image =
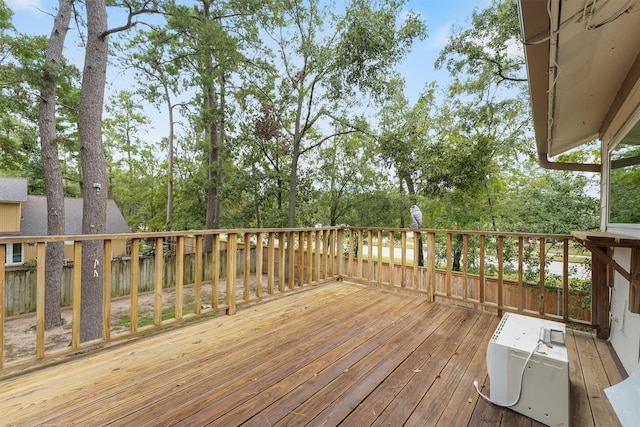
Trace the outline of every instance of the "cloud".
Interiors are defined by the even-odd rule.
[[[30,9],[35,12],[39,9],[43,9],[42,0],[5,0],[5,4],[10,8],[14,10],[26,10]]]
[[[447,22],[442,26],[436,29],[434,33],[429,36],[426,43],[426,49],[429,51],[440,51],[446,44],[449,40],[450,35],[451,31],[453,25],[452,22]]]

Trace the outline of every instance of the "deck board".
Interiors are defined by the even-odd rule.
[[[446,303],[430,303],[415,298],[346,283],[333,283],[314,287],[240,310],[236,315],[216,317],[0,381],[0,420],[6,426],[129,425],[220,425],[272,426],[329,425],[360,426],[366,425],[449,426],[541,426],[537,422],[479,398],[471,383],[477,378],[486,395],[490,386],[485,360],[487,343],[499,320],[498,316]],[[572,425],[612,426],[618,423],[602,389],[620,379],[608,349],[587,333],[568,332]]]

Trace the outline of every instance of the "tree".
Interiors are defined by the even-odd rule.
[[[274,19],[266,27],[267,32],[277,45],[280,66],[285,73],[277,84],[277,97],[272,100],[273,110],[277,112],[283,132],[290,138],[292,147],[290,165],[288,227],[296,226],[296,201],[298,186],[298,169],[302,157],[327,141],[337,136],[358,131],[354,125],[348,125],[345,116],[335,113],[353,107],[358,96],[370,94],[377,98],[385,94],[391,69],[408,51],[414,39],[426,36],[426,29],[416,14],[408,13],[402,23],[398,24],[398,17],[404,2],[385,2],[376,9],[377,3],[366,0],[354,0],[348,5],[344,15],[339,16],[322,9],[322,1],[311,0],[304,3],[295,2],[285,4],[278,19]],[[336,133],[321,131],[324,128],[340,129]],[[329,29],[324,24],[328,16],[332,25]],[[331,122],[340,123],[342,126],[332,126]]]
[[[63,177],[59,158],[56,134],[56,98],[59,72],[62,60],[62,52],[71,16],[74,0],[60,0],[57,14],[47,47],[40,94],[39,115],[39,128],[41,144],[41,154],[43,166],[47,201],[47,234],[52,235],[65,235],[65,219]],[[60,298],[64,253],[64,242],[50,242],[46,247],[45,288],[45,328],[49,329],[64,323],[60,310]]]
[[[125,30],[134,25],[132,18],[143,13],[155,12],[154,3],[149,1],[127,2],[129,9],[128,22],[123,26],[108,30],[105,0],[94,0],[85,5],[87,20],[87,34],[79,109],[80,152],[82,175],[83,212],[82,229],[83,234],[100,234],[106,232],[106,214],[107,180],[106,163],[102,138],[102,113],[106,80],[106,73],[108,58],[108,36],[112,33]],[[103,300],[102,285],[104,250],[102,240],[87,240],[82,243],[82,295],[80,339],[83,342],[99,338],[102,333],[102,304]]]
[[[116,44],[116,48],[122,52],[121,59],[122,68],[133,68],[138,78],[139,84],[138,92],[143,98],[159,110],[164,105],[168,114],[169,130],[167,137],[167,195],[165,229],[171,230],[174,210],[174,184],[175,126],[176,122],[174,110],[183,104],[174,102],[174,97],[179,91],[181,76],[181,72],[177,65],[181,62],[174,58],[174,51],[180,48],[173,46],[174,38],[169,29],[165,27],[154,27],[149,31],[141,30],[124,44]]]

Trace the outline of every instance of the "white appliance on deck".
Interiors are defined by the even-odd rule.
[[[569,368],[565,337],[566,332],[565,325],[561,323],[506,312],[488,344],[487,355],[487,367],[490,380],[490,402],[507,407],[526,416],[549,426],[569,426]]]

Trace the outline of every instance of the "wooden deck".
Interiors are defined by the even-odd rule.
[[[498,316],[446,303],[429,303],[406,296],[344,283],[330,283],[243,309],[233,316],[221,316],[0,381],[0,424],[7,426],[131,425],[230,426],[370,425],[411,426],[535,426],[542,425],[512,411],[491,404],[479,398],[472,384],[475,378],[489,391],[485,357],[487,343],[499,320]],[[622,380],[606,344],[585,333],[571,332],[567,334],[570,363],[572,426],[615,426],[618,422],[602,389]]]

